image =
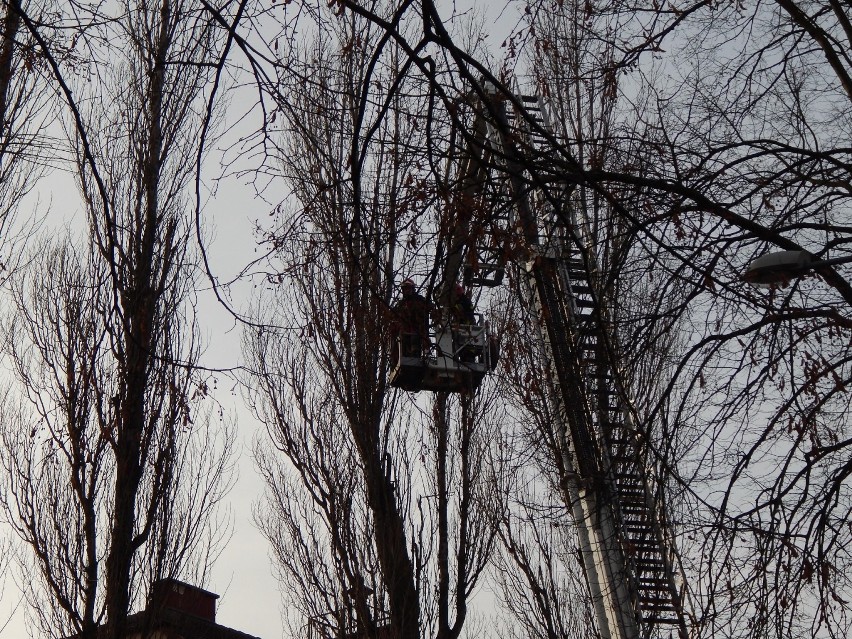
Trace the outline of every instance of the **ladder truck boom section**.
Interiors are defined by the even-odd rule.
[[[465,201],[484,201],[484,205],[470,208],[482,218],[466,220],[467,230],[450,239],[444,286],[464,268],[466,283],[473,286],[499,286],[508,260],[515,260],[543,357],[549,364],[548,398],[557,422],[551,426],[569,451],[564,461],[570,475],[562,496],[576,523],[581,558],[600,634],[604,639],[647,639],[673,636],[688,639],[681,571],[653,468],[648,462],[644,440],[632,423],[629,394],[620,380],[614,335],[606,330],[606,308],[595,293],[597,268],[594,247],[586,228],[583,211],[570,200],[575,182],[567,175],[554,177],[554,135],[544,102],[536,96],[503,96],[487,85],[475,100],[475,123],[459,162],[458,186]],[[524,251],[509,250],[520,241]]]

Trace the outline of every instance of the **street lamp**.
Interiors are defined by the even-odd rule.
[[[742,276],[743,281],[756,286],[783,285],[809,272],[824,266],[828,266],[852,262],[852,256],[821,260],[814,260],[812,255],[808,251],[798,250],[789,250],[770,253],[762,256],[752,261]]]

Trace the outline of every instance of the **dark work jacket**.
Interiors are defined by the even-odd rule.
[[[406,295],[394,306],[395,321],[398,333],[404,333],[417,334],[428,337],[429,304],[426,299],[421,295],[417,293]]]

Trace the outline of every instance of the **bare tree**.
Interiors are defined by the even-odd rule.
[[[34,16],[16,7],[68,102],[78,157],[76,172],[89,220],[88,250],[52,249],[14,287],[15,304],[7,352],[15,368],[22,403],[6,423],[4,459],[10,484],[5,506],[23,540],[29,545],[43,582],[36,589],[50,601],[39,621],[43,634],[93,636],[104,622],[109,637],[121,637],[128,611],[150,578],[195,570],[203,578],[210,558],[206,528],[228,483],[230,437],[223,431],[221,446],[204,447],[197,438],[211,435],[212,414],[194,407],[206,392],[205,376],[198,371],[199,347],[191,298],[194,282],[187,189],[193,179],[205,109],[204,93],[219,35],[205,11],[188,3],[165,1],[157,4],[128,2],[108,8],[113,14],[96,13],[104,7],[78,7],[65,18],[85,27],[91,75],[80,79],[64,74],[62,60]]]
[[[495,423],[481,418],[491,398],[439,399],[431,415],[387,385],[394,283],[413,275],[428,289],[442,274],[422,245],[435,245],[448,194],[440,188],[446,168],[423,152],[447,135],[443,126],[422,127],[435,105],[424,99],[429,88],[407,70],[411,67],[404,50],[380,38],[381,30],[354,15],[335,16],[324,10],[311,15],[317,23],[299,22],[300,32],[315,39],[309,46],[282,50],[276,107],[284,124],[282,149],[276,155],[293,196],[280,207],[280,226],[268,232],[273,257],[267,279],[275,296],[262,320],[264,327],[248,334],[245,347],[254,376],[247,382],[255,409],[285,461],[269,454],[267,442],[258,442],[256,454],[269,486],[267,509],[259,512],[259,522],[272,542],[284,583],[298,585],[289,596],[301,619],[324,636],[459,637],[468,616],[467,606],[487,562],[493,538],[493,509],[481,505],[494,499],[481,461],[492,444]],[[391,20],[399,19],[394,6],[378,7]]]
[[[31,548],[32,556],[23,560],[44,578],[26,586],[30,610],[44,636],[94,633],[103,618],[104,590],[103,561],[110,542],[109,527],[115,466],[112,449],[116,420],[116,373],[104,311],[108,308],[108,271],[94,259],[77,256],[69,245],[43,246],[39,259],[13,281],[14,308],[7,338],[7,354],[18,381],[7,395],[3,413],[4,509],[19,537]],[[140,491],[141,515],[136,529],[140,546],[131,573],[134,591],[160,577],[187,573],[204,578],[210,556],[222,539],[208,526],[228,481],[227,459],[231,439],[206,407],[196,376],[174,361],[168,387],[156,400],[160,407],[156,427],[150,434],[150,450]]]

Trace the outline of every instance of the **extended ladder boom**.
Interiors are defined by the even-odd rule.
[[[476,149],[466,170],[477,175],[476,188],[496,185],[505,191],[494,202],[509,225],[501,229],[489,224],[471,250],[482,252],[467,260],[472,264],[488,264],[489,273],[499,272],[503,265],[495,256],[521,261],[527,303],[535,315],[541,349],[549,366],[550,402],[558,421],[552,427],[567,444],[565,466],[570,472],[563,497],[575,520],[583,565],[601,635],[606,639],[650,638],[676,632],[680,639],[687,639],[682,578],[656,478],[646,459],[645,443],[631,421],[630,398],[620,380],[614,337],[605,329],[607,312],[595,294],[595,252],[580,210],[570,202],[572,181],[553,177],[551,128],[541,99],[523,96],[517,102],[494,95],[481,106],[486,126],[478,119],[477,129],[484,137],[470,145]],[[506,234],[519,229],[527,248],[522,260],[506,247]],[[516,221],[506,213],[506,202],[511,202]],[[481,284],[493,285],[487,276]]]

